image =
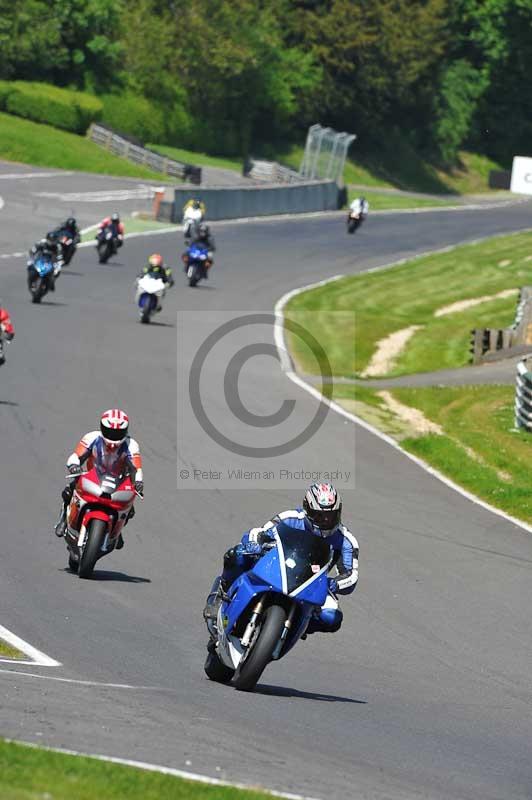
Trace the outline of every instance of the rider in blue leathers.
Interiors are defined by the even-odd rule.
[[[253,563],[274,538],[274,526],[282,521],[286,525],[327,539],[334,553],[333,562],[338,574],[333,578],[329,578],[329,594],[318,615],[314,616],[305,633],[324,632],[336,632],[341,626],[343,614],[338,605],[337,594],[344,595],[354,591],[358,580],[358,563],[359,547],[355,537],[341,521],[342,503],[336,490],[331,484],[313,484],[306,492],[302,508],[281,512],[262,527],[252,529],[243,535],[240,543],[226,552],[224,556],[224,566],[222,574],[213,587],[204,610],[204,618],[216,619],[217,611],[223,595],[238,576],[252,567]]]

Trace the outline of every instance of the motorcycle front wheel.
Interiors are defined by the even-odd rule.
[[[233,683],[236,689],[243,691],[249,691],[253,689],[260,678],[266,666],[272,659],[272,654],[279,640],[286,621],[286,610],[280,605],[271,605],[266,609],[259,634],[249,654],[236,670]]]
[[[89,524],[86,540],[79,560],[78,575],[81,578],[87,578],[91,576],[100,553],[107,529],[107,523],[99,519],[93,519]]]

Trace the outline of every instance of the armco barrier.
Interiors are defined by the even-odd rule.
[[[92,123],[86,136],[96,144],[109,151],[134,163],[142,165],[156,172],[183,180],[187,180],[195,184],[201,184],[201,168],[193,165],[181,163],[146,148],[133,138],[115,131],[101,124]]]
[[[338,206],[338,187],[334,181],[314,181],[284,186],[217,188],[203,187],[193,192],[193,196],[204,202],[207,209],[207,220],[236,219],[236,218],[329,210],[336,210]],[[172,222],[180,222],[182,218],[182,208],[191,197],[191,190],[175,189]],[[165,215],[168,211],[163,207]]]
[[[472,336],[470,349],[473,363],[477,364],[527,352],[532,349],[532,287],[527,286],[521,288],[514,321],[510,327],[503,329],[476,329],[471,332]]]
[[[517,364],[516,390],[515,401],[515,426],[518,428],[523,428],[530,432],[532,431],[532,373],[528,370],[527,359],[524,359]]]

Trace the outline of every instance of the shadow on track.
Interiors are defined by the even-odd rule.
[[[135,583],[139,584],[146,583],[152,583],[151,579],[140,576],[136,576],[116,571],[102,570],[95,568],[93,573],[88,580],[92,580],[98,582],[112,581],[117,582]],[[68,567],[61,570],[66,575],[74,575]]]
[[[134,583],[151,583],[151,579],[139,576],[136,576],[116,571],[94,569],[93,579],[97,581],[110,581]]]
[[[146,325],[146,327],[159,327],[176,328],[175,324],[163,322],[152,320],[151,319],[149,325]]]
[[[68,304],[63,302],[57,301],[47,300],[37,304],[33,304],[41,308],[54,307],[65,306],[65,308]]]
[[[367,704],[367,701],[340,696],[321,693],[315,693],[297,690],[293,688],[276,686],[272,685],[260,684],[255,687],[254,692],[256,694],[281,697],[291,697],[330,702],[337,702],[359,704]]]

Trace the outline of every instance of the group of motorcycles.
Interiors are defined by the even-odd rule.
[[[332,564],[333,554],[326,540],[295,529],[279,522],[274,530],[273,541],[241,576],[224,592],[215,618],[206,619],[209,637],[204,671],[210,680],[234,686],[237,690],[250,691],[255,687],[267,665],[284,657],[305,636],[309,622],[316,609],[323,606],[328,596],[327,576]],[[82,578],[90,577],[98,559],[119,547],[120,535],[133,507],[136,491],[130,477],[111,475],[98,465],[79,476],[67,514],[65,537],[69,567]],[[167,285],[163,279],[149,273],[137,278],[135,299],[141,322],[148,323],[155,311],[160,309]],[[191,242],[183,257],[189,285],[194,286],[205,277],[211,255],[202,244]],[[46,294],[46,277],[54,272],[53,259],[36,258],[34,266],[36,287],[34,296]],[[96,245],[100,263],[105,263],[117,250],[111,231],[100,231]],[[352,233],[362,224],[366,214],[350,210],[347,221],[348,232]],[[64,264],[70,263],[77,247],[73,242],[63,241]],[[219,590],[219,578],[212,587],[210,598],[214,599]],[[190,227],[185,227],[185,236],[192,234]]]

